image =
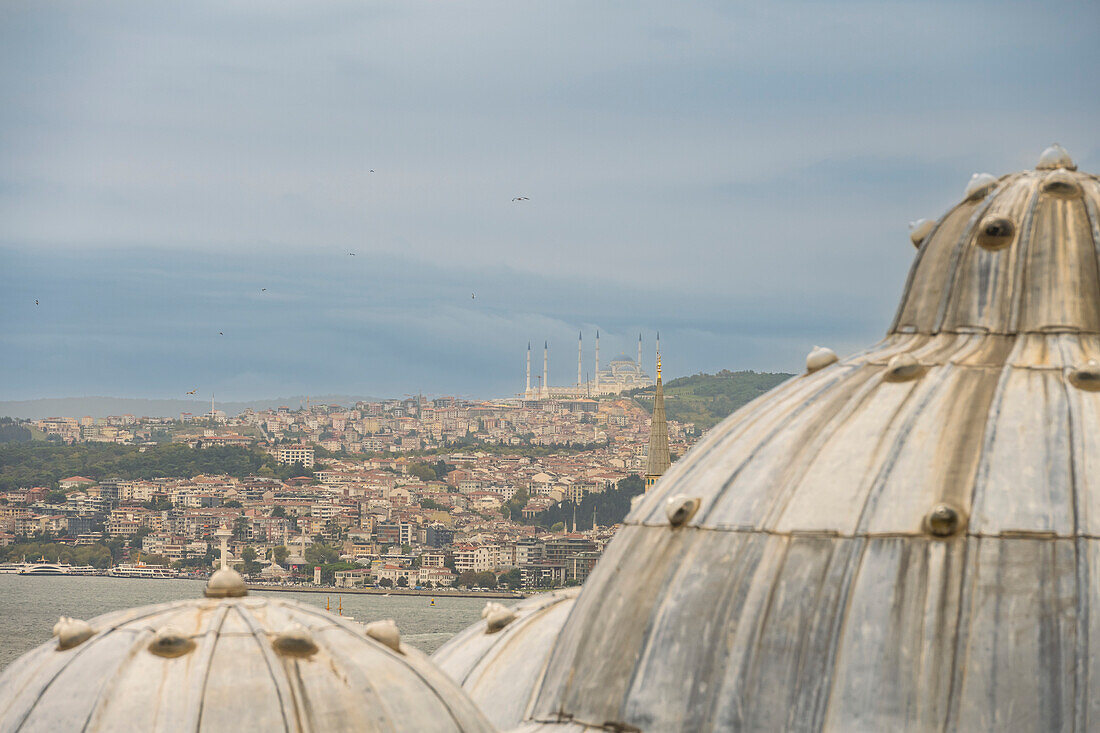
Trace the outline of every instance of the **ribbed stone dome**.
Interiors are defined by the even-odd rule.
[[[41,645],[11,664],[0,677],[0,731],[246,731],[486,731],[493,730],[466,695],[418,651],[400,644],[398,651],[370,637],[360,625],[303,603],[268,598],[230,597],[189,600],[126,610],[83,622],[63,619],[54,630],[59,639]]]
[[[590,577],[554,644],[544,675],[533,691],[525,731],[609,724],[644,730],[953,730],[1091,730],[1100,727],[1100,397],[1100,185],[1059,150],[1044,152],[1039,169],[1001,177],[975,176],[959,204],[915,238],[919,247],[894,323],[884,341],[845,359],[823,361],[727,418],[669,470],[631,513]]]
[[[538,594],[517,604],[508,623],[496,631],[488,620],[472,625],[439,648],[431,657],[441,670],[462,686],[495,726],[501,729],[513,728],[523,720],[533,688],[544,672],[553,643],[569,613],[580,589],[573,588],[553,592]]]

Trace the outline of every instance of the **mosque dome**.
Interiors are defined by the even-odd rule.
[[[106,614],[86,622],[63,618],[55,628],[55,640],[39,646],[11,664],[0,676],[0,731],[114,731],[119,730],[210,731],[492,731],[469,698],[421,653],[401,643],[391,621],[363,626],[308,605],[272,597],[250,597],[223,593],[235,586],[223,577],[214,597],[161,604]]]
[[[474,624],[447,642],[433,654],[432,659],[440,669],[461,685],[497,728],[508,729],[518,725],[523,719],[532,690],[544,671],[555,638],[571,610],[580,587],[540,594],[525,600],[508,610],[511,615],[502,617],[503,625],[498,626],[489,612],[484,621]]]
[[[847,358],[814,358],[807,371],[729,416],[666,473],[630,513],[576,599],[526,703],[529,730],[581,730],[587,725],[622,730],[1091,730],[1100,727],[1100,458],[1100,181],[1077,171],[1068,153],[1051,147],[1034,170],[1003,176],[975,175],[957,205],[914,237],[918,248],[893,325],[884,340]],[[476,685],[494,678],[485,653]],[[492,692],[477,693],[492,718]]]

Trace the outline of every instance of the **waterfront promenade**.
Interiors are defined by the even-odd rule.
[[[423,596],[432,597],[504,599],[519,600],[528,596],[518,591],[508,591],[488,590],[484,591],[428,589],[364,587],[301,586],[289,585],[246,584],[249,591],[321,593],[331,595],[369,595],[392,596]]]

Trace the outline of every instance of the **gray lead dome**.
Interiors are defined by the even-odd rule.
[[[532,685],[522,730],[580,730],[586,725],[648,730],[756,730],[1085,731],[1100,728],[1100,396],[1093,385],[1100,383],[1100,184],[1059,150],[1045,152],[1039,169],[1000,177],[977,177],[962,200],[923,236],[893,325],[883,342],[793,379],[729,417],[669,470],[631,514],[600,560],[556,638],[540,679]],[[682,527],[670,527],[665,504],[673,496],[699,497],[700,507]],[[480,699],[491,700],[491,667],[477,673]],[[982,229],[991,216],[999,220],[991,233]]]
[[[92,634],[76,634],[77,644],[45,643],[13,663],[0,675],[0,731],[247,731],[492,731],[469,698],[417,651],[403,645],[397,651],[367,636],[362,626],[306,604],[245,596],[175,602],[108,614],[88,621]],[[84,623],[65,619],[57,625],[59,638]]]

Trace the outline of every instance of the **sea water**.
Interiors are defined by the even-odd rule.
[[[101,577],[0,575],[0,669],[24,653],[50,639],[53,626],[61,615],[88,620],[100,614],[131,607],[202,597],[204,582],[192,580],[161,580]],[[352,594],[344,595],[335,589],[330,593],[249,591],[252,595],[280,597],[323,608],[329,603],[334,614],[342,602],[343,615],[365,622],[386,618],[394,619],[405,642],[429,654],[456,633],[479,619],[486,600],[478,598],[435,597],[435,606],[427,596]]]

